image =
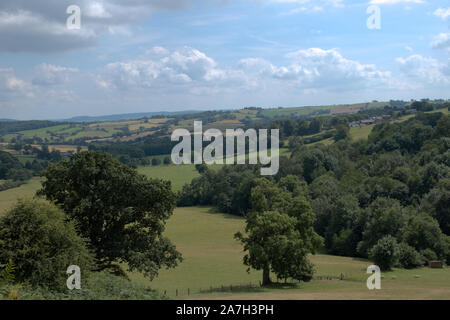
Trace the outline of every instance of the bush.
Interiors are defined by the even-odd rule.
[[[438,257],[436,253],[432,250],[428,248],[427,249],[421,250],[420,253],[423,259],[426,264],[429,264],[430,261],[434,261],[438,260]]]
[[[169,157],[165,157],[163,161],[164,165],[168,165],[171,164],[171,158]]]
[[[66,221],[66,215],[53,205],[43,201],[31,200],[21,200],[0,219],[0,260],[4,263],[11,260],[16,266],[15,275],[17,281],[28,282],[32,285],[39,285],[46,286],[52,289],[59,290],[66,288],[67,275],[66,271],[69,265],[77,265],[81,268],[84,278],[91,269],[93,259],[86,246],[86,240],[77,235],[74,224]]]
[[[37,287],[32,287],[26,284],[18,287],[13,285],[7,285],[0,288],[0,299],[7,297],[12,290],[18,290],[17,296],[19,300],[158,300],[165,299],[165,297],[149,287],[139,284],[134,283],[121,277],[115,276],[106,272],[95,272],[85,281],[82,280],[82,285],[81,290],[77,290],[62,292],[53,291],[41,286]]]
[[[395,238],[391,236],[385,236],[377,242],[378,243],[369,250],[369,258],[374,261],[375,264],[379,266],[381,270],[386,271],[391,269],[397,263],[398,259],[399,251],[399,247],[397,242]]]
[[[151,162],[152,164],[152,166],[157,166],[161,164],[161,160],[158,158],[153,158]]]
[[[408,269],[423,266],[424,262],[423,258],[422,257],[414,248],[403,242],[399,246],[399,254],[398,258],[399,266]]]

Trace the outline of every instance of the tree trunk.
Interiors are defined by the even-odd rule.
[[[266,265],[263,269],[263,279],[262,284],[263,286],[270,285],[272,283],[270,277],[270,269],[269,265]]]

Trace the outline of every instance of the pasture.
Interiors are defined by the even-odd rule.
[[[41,187],[41,178],[33,178],[25,184],[19,187],[0,192],[0,215],[7,209],[14,205],[18,198],[32,198],[35,194],[37,190]]]
[[[143,166],[138,168],[138,172],[145,175],[150,178],[169,180],[172,182],[172,187],[174,191],[180,191],[184,184],[188,183],[194,178],[200,176],[196,169],[194,165],[179,165],[169,164],[171,165],[147,166]]]
[[[440,269],[423,268],[410,270],[395,269],[391,272],[383,273],[382,290],[369,291],[366,286],[367,275],[366,271],[371,262],[363,259],[333,256],[322,254],[311,256],[312,262],[316,265],[317,271],[314,279],[308,283],[283,284],[265,288],[258,287],[262,272],[253,270],[249,274],[242,262],[243,252],[239,243],[232,238],[235,232],[244,230],[244,218],[218,213],[208,207],[192,207],[190,208],[177,208],[167,224],[166,234],[175,244],[185,259],[176,269],[161,270],[160,275],[152,282],[137,273],[129,273],[130,278],[134,281],[148,285],[162,292],[166,291],[169,297],[183,299],[313,299],[450,299],[450,268]],[[252,283],[253,287],[238,287]],[[344,280],[339,280],[342,274]],[[191,293],[188,297],[188,287]],[[178,288],[178,296],[175,295]]]
[[[367,125],[369,126],[358,127],[354,127],[350,128],[350,137],[353,141],[366,140],[372,131],[375,126],[376,125]]]

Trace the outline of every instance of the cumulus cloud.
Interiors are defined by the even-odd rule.
[[[432,47],[434,48],[441,49],[450,48],[450,33],[442,33],[437,36],[434,39],[431,44]]]
[[[440,8],[435,11],[434,10],[434,15],[441,18],[445,20],[446,19],[449,17],[450,17],[450,8],[444,9],[445,8]]]
[[[132,87],[151,88],[163,88],[169,85],[184,85],[192,83],[192,87],[199,86],[223,84],[233,80],[238,80],[240,76],[237,71],[221,69],[217,68],[217,64],[214,60],[198,50],[193,48],[187,47],[171,52],[164,48],[156,47],[146,51],[151,54],[146,58],[108,64],[105,69],[98,84],[105,88],[116,88],[123,89]],[[158,60],[154,56],[162,56]]]
[[[125,90],[139,88],[172,90],[199,93],[235,90],[235,92],[255,91],[269,89],[279,86],[295,90],[300,89],[321,89],[333,91],[362,89],[373,86],[390,85],[391,74],[377,69],[374,65],[364,64],[344,58],[336,49],[326,50],[315,48],[297,51],[289,54],[284,57],[291,63],[284,65],[278,66],[265,59],[257,58],[249,58],[240,60],[234,67],[220,68],[215,60],[204,53],[194,48],[185,47],[173,52],[167,52],[161,49],[154,48],[148,51],[157,51],[164,55],[158,58],[151,55],[140,59],[111,63],[107,65],[96,83],[101,87],[108,89],[112,88]]]
[[[446,62],[441,62],[433,58],[429,57],[424,57],[420,55],[416,54],[417,55],[412,55],[406,58],[397,58],[397,62],[399,63],[401,72],[411,81],[415,81],[420,83],[425,82],[432,85],[447,85],[450,81],[450,73],[448,72],[450,65],[450,60]]]
[[[51,64],[43,63],[36,68],[35,76],[32,82],[33,84],[38,85],[44,86],[59,85],[69,82],[70,78],[70,74],[77,73],[79,69],[52,65]]]
[[[188,0],[133,0],[129,1],[123,0],[82,0],[77,3],[81,9],[81,18],[82,28],[78,30],[67,30],[66,21],[69,16],[66,11],[69,6],[75,3],[71,0],[43,0],[39,1],[19,0],[1,0],[0,5],[0,51],[15,52],[33,52],[46,53],[68,51],[95,46],[100,35],[106,32],[113,34],[130,35],[127,25],[138,23],[154,12],[161,10],[175,10],[183,8],[187,5]]]
[[[415,4],[425,3],[425,1],[423,0],[371,0],[370,3],[370,4],[377,5],[387,5],[400,4],[404,4],[417,3]]]
[[[344,7],[344,0],[285,0],[269,0],[273,3],[285,4],[290,5],[295,5],[296,7],[282,14],[283,15],[292,15],[304,12],[318,12],[322,11],[327,7]]]
[[[375,65],[365,64],[344,58],[336,49],[325,50],[320,48],[309,48],[311,49],[301,50],[287,54],[286,57],[292,61],[291,64],[284,66],[276,66],[267,61],[259,59],[247,59],[241,60],[240,65],[248,72],[276,79],[289,81],[295,86],[301,88],[325,88],[331,90],[352,90],[356,88],[365,88],[369,86],[374,86],[387,85],[391,77],[390,72],[383,72],[377,69]]]
[[[0,67],[0,101],[6,101],[13,98],[22,97],[33,97],[34,95],[32,85],[25,81],[19,78],[15,75],[15,71],[11,68],[7,68],[1,69]]]

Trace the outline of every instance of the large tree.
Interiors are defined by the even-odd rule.
[[[20,200],[15,206],[6,212],[4,216],[0,217],[0,263],[11,261],[16,267],[14,275],[17,280],[29,282],[33,285],[43,285],[52,289],[61,290],[67,289],[66,284],[67,275],[66,270],[71,265],[76,265],[80,267],[84,280],[92,267],[93,258],[87,248],[87,241],[77,234],[74,223],[66,220],[65,214],[55,206],[44,201],[28,200]]]
[[[153,279],[162,267],[175,267],[182,259],[180,254],[170,240],[162,236],[165,226],[165,222],[171,215],[175,206],[175,196],[168,181],[149,179],[117,161],[109,154],[97,152],[83,152],[74,155],[68,159],[52,166],[45,171],[44,175],[46,179],[43,183],[43,187],[38,193],[60,206],[77,225],[79,232],[89,240],[95,252],[100,268],[109,266],[113,262],[126,262],[131,270],[138,270]]]
[[[243,244],[245,253],[244,264],[257,270],[263,270],[263,285],[271,284],[270,271],[276,274],[278,278],[283,279],[291,278],[302,281],[309,281],[314,273],[313,266],[307,258],[308,254],[313,253],[322,245],[322,239],[314,232],[313,227],[315,216],[308,201],[301,196],[292,199],[274,184],[265,179],[260,179],[252,190],[253,211],[247,215],[246,234],[236,233],[235,238]]]

